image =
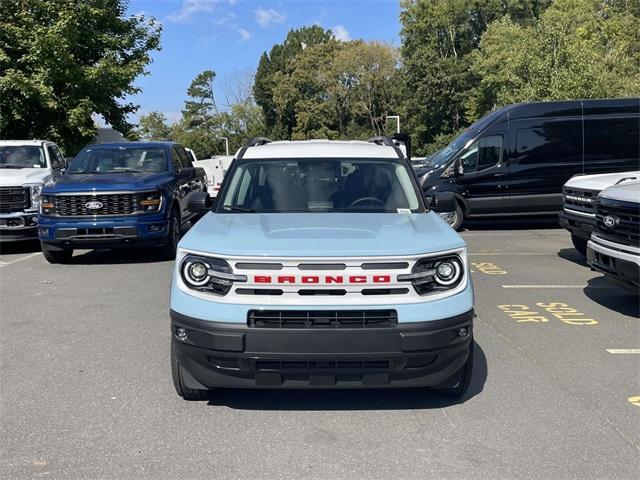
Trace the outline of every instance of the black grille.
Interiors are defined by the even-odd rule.
[[[258,328],[380,328],[397,326],[397,312],[393,310],[349,310],[339,311],[263,310],[251,310],[248,314],[248,327]]]
[[[142,212],[139,209],[138,203],[142,194],[128,193],[121,194],[77,195],[60,195],[52,197],[54,201],[55,207],[54,213],[60,216],[94,216],[117,215],[127,215]],[[102,208],[91,209],[86,206],[90,202],[98,202],[102,204]]]
[[[30,207],[30,193],[29,189],[21,186],[10,187],[0,187],[0,213],[4,213],[21,212]]]
[[[636,204],[609,199],[601,198],[597,201],[596,222],[595,232],[598,236],[606,240],[631,246],[640,247],[640,206]],[[605,217],[611,217],[614,221],[613,227],[607,227],[604,222]]]
[[[569,187],[564,187],[563,192],[563,197],[564,207],[573,210],[585,213],[591,214],[595,213],[595,204],[596,198],[599,192],[595,190],[578,189]]]

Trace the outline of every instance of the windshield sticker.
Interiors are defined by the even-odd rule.
[[[410,214],[412,213],[410,209],[402,208],[398,208],[397,211],[397,213],[402,214]]]
[[[35,164],[34,163],[33,168],[41,168],[41,165],[37,164]]]

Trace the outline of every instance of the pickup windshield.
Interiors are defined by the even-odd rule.
[[[159,147],[96,147],[83,150],[73,161],[67,170],[67,174],[93,174],[116,173],[157,173],[167,171],[167,161],[165,150]]]
[[[389,159],[289,159],[243,160],[233,169],[223,200],[217,209],[222,212],[245,213],[324,212],[421,212],[422,208],[411,174],[405,164]]]
[[[0,168],[12,168],[16,169],[27,168],[46,168],[46,161],[42,147],[36,146],[22,145],[24,146],[4,146],[0,147]]]

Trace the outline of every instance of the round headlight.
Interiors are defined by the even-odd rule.
[[[451,260],[446,260],[439,263],[436,267],[436,273],[435,277],[438,284],[445,286],[450,285],[456,282],[459,278],[461,273],[461,269],[460,265],[457,261]]]
[[[184,267],[185,279],[191,284],[195,286],[200,286],[204,285],[208,282],[210,278],[208,274],[208,265],[202,262],[198,261],[194,261],[190,262],[187,262]]]

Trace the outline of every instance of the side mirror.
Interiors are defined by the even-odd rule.
[[[207,192],[194,192],[189,196],[188,205],[188,210],[195,213],[204,213],[210,210],[213,204],[212,199]]]
[[[182,167],[177,170],[177,173],[182,176],[187,176],[195,174],[195,168],[193,167]]]
[[[453,192],[439,192],[441,193],[436,193],[427,197],[427,204],[430,209],[437,213],[447,213],[454,212],[457,206],[456,203],[455,196]]]
[[[456,176],[463,176],[464,174],[464,168],[460,161],[459,160],[456,164]]]

